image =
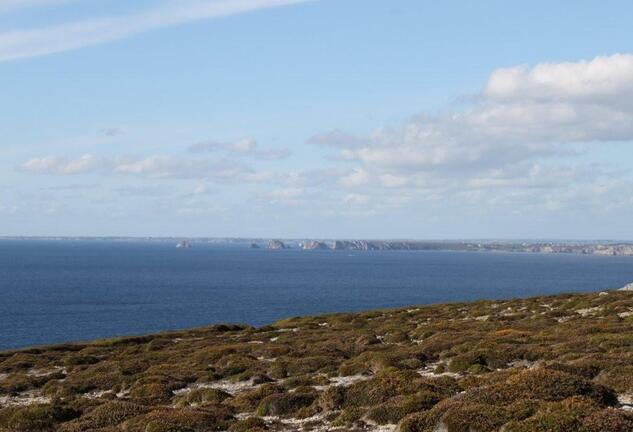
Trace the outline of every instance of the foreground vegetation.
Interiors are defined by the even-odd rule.
[[[395,310],[287,319],[264,328],[224,325],[174,333],[106,340],[85,344],[71,344],[0,353],[0,431],[196,432],[201,431],[341,431],[458,432],[633,431],[633,411],[629,411],[633,389],[633,292],[612,292],[532,298],[523,300],[438,305]]]

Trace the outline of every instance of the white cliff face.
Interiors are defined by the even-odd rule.
[[[332,249],[326,243],[319,241],[309,241],[304,244],[303,249],[306,250],[327,250]]]

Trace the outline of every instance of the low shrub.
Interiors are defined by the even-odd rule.
[[[256,413],[261,416],[269,416],[267,415],[280,416],[294,414],[302,408],[307,407],[313,403],[316,398],[315,394],[304,393],[300,393],[283,393],[273,394],[264,398],[259,404]]]

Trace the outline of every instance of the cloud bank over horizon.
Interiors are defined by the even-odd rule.
[[[181,151],[174,154],[128,155],[41,155],[24,160],[16,169],[24,175],[124,177],[167,182],[197,181],[199,185],[258,185],[261,189],[251,192],[245,201],[256,207],[279,206],[300,210],[308,208],[325,216],[333,215],[363,217],[425,207],[459,206],[464,213],[478,209],[497,208],[519,213],[573,212],[586,210],[610,212],[630,209],[633,202],[633,186],[629,168],[612,164],[583,161],[585,156],[610,143],[629,146],[633,136],[633,54],[615,54],[576,62],[550,63],[497,69],[492,71],[475,101],[465,108],[418,114],[403,124],[379,128],[364,134],[349,132],[340,129],[318,133],[306,139],[306,145],[324,151],[318,169],[271,168],[265,164],[291,157],[289,149],[261,149],[253,137],[227,142],[209,140],[181,146]]]

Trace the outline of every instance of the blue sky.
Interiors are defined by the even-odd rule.
[[[627,1],[433,2],[394,0],[147,0],[132,2],[113,0],[0,0],[0,235],[128,235],[405,238],[596,238],[633,239],[630,221],[633,214],[633,31],[629,25],[633,7]]]

